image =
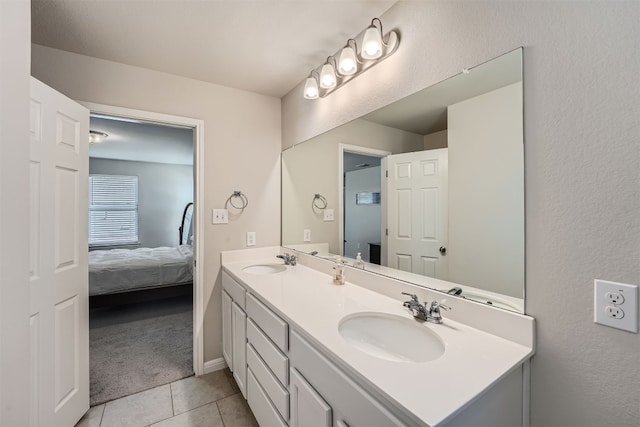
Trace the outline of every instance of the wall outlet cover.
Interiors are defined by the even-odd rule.
[[[255,246],[256,244],[256,233],[254,232],[247,232],[246,237],[246,246]]]
[[[595,279],[594,282],[594,322],[597,323],[631,332],[638,333],[638,285],[626,284]]]
[[[311,242],[311,230],[309,229],[304,229],[303,232],[303,238],[304,242]]]

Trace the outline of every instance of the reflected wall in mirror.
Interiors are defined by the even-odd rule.
[[[359,252],[368,270],[503,308],[524,312],[524,189],[522,67],[522,49],[517,49],[459,74],[312,139],[285,150],[282,159],[282,246],[330,258],[335,254],[354,259]],[[321,194],[327,201],[326,209],[318,209],[313,203],[315,194]]]

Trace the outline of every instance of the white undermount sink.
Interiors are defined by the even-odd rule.
[[[286,266],[282,264],[259,264],[255,265],[248,266],[242,269],[243,271],[247,273],[260,275],[265,274],[272,274],[282,272],[286,270]]]
[[[386,360],[398,362],[409,362],[420,363],[435,360],[444,354],[445,347],[441,338],[429,328],[415,320],[384,313],[367,312],[348,315],[341,320],[338,327],[340,335],[350,344],[361,351],[375,357]]]

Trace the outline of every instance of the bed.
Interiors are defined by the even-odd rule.
[[[181,244],[187,242],[191,243],[192,237],[191,213],[192,209],[192,202],[185,207],[182,223],[179,229],[180,233],[180,245],[176,247],[167,247],[124,249],[94,250],[89,252],[89,296],[99,296],[180,285],[191,284],[193,280],[193,250],[191,244]]]
[[[89,253],[89,295],[93,296],[117,293],[191,283],[193,279],[192,263],[193,255],[192,247],[188,245],[181,245],[176,247],[98,250]]]

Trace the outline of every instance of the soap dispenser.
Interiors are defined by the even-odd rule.
[[[333,279],[333,283],[341,285],[345,284],[345,276],[344,265],[342,260],[340,256],[335,257],[335,264],[333,268],[334,272]]]
[[[361,254],[362,253],[358,252],[356,258],[356,259],[353,265],[355,268],[364,269],[365,267],[363,260],[362,262]]]

